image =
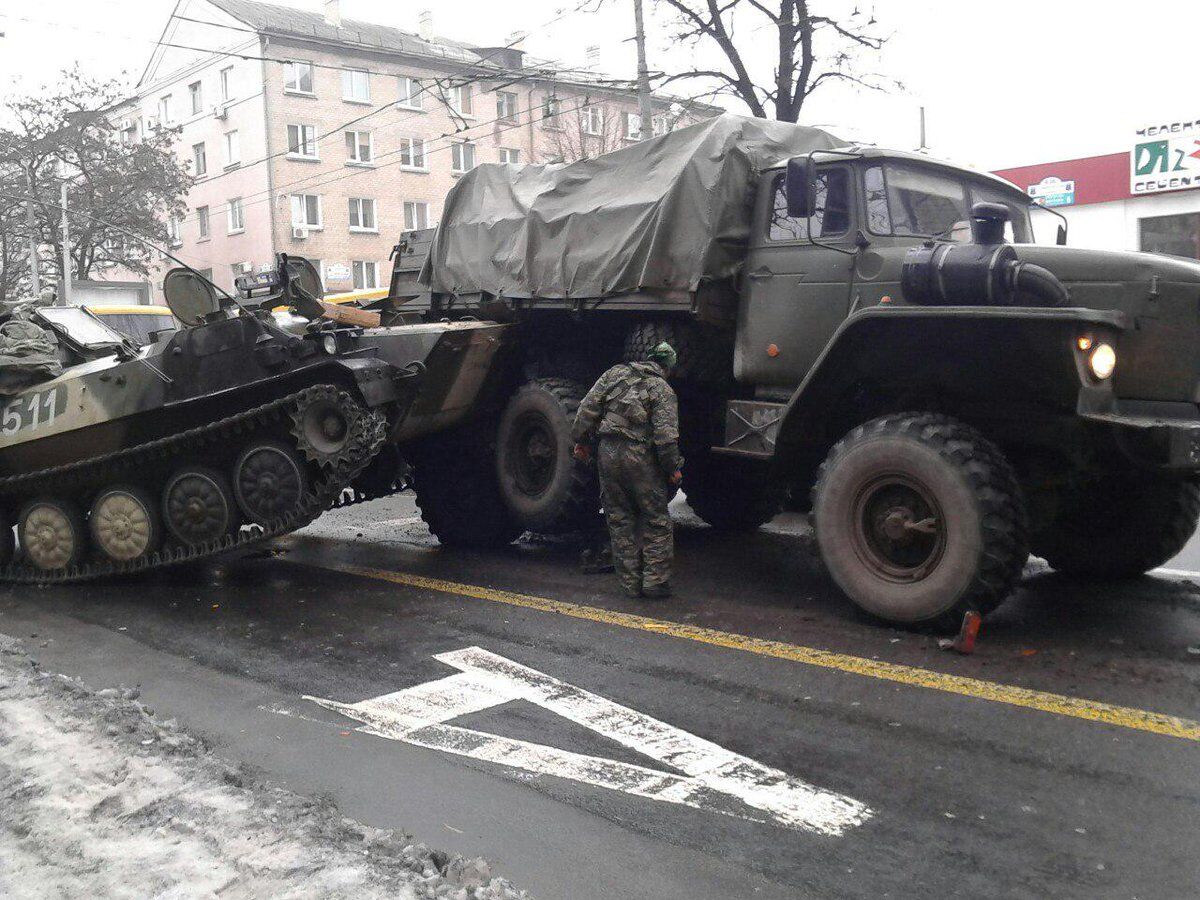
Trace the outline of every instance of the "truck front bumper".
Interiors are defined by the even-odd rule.
[[[1189,403],[1111,400],[1103,410],[1079,410],[1079,414],[1086,420],[1109,427],[1120,450],[1133,461],[1141,465],[1182,472],[1192,471],[1200,472],[1200,405]]]

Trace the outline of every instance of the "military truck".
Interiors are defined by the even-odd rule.
[[[219,297],[209,281],[185,267],[167,273],[163,286],[172,314],[183,326],[159,332],[148,346],[137,345],[82,307],[32,306],[20,310],[0,396],[0,581],[31,583],[60,582],[143,571],[237,549],[301,527],[336,503],[360,502],[399,488],[396,444],[452,423],[470,411],[502,342],[504,325],[473,322],[379,326],[378,316],[323,302],[317,273],[306,260],[281,254],[272,269],[238,277],[238,296]],[[26,353],[31,344],[48,349],[38,356]]]
[[[725,116],[566,167],[479,166],[455,185],[437,231],[404,233],[397,248],[388,308],[435,319],[483,317],[515,324],[517,337],[499,402],[477,414],[472,429],[440,435],[440,456],[468,447],[457,459],[458,494],[421,496],[422,481],[443,476],[417,457],[417,495],[434,530],[447,542],[501,542],[523,528],[555,532],[579,526],[597,513],[594,475],[570,455],[569,425],[581,397],[600,370],[668,339],[678,348],[685,493],[693,510],[717,529],[755,528],[775,515],[786,495],[811,511],[821,557],[845,595],[869,613],[893,623],[956,626],[965,611],[990,612],[1011,593],[1031,551],[1064,573],[1098,579],[1128,578],[1158,566],[1179,551],[1195,529],[1200,508],[1200,263],[1164,256],[1068,248],[1063,227],[1052,246],[1033,244],[1033,216],[1048,216],[1009,182],[929,157],[846,144],[816,129]],[[443,509],[455,505],[472,516],[448,525]]]

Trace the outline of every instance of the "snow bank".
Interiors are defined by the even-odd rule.
[[[197,896],[296,898],[438,898],[442,900],[518,900],[527,896],[489,873],[488,863],[433,851],[404,834],[370,828],[341,817],[331,803],[286,792],[214,757],[203,743],[169,722],[158,722],[131,691],[93,690],[76,680],[39,671],[18,642],[0,634],[0,897],[188,898]]]

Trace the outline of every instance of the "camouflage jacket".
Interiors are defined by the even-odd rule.
[[[675,393],[656,364],[647,362],[617,364],[600,377],[581,403],[575,419],[572,436],[576,443],[593,444],[598,437],[612,436],[633,442],[654,445],[661,467],[669,474],[681,468],[683,461],[679,451],[678,405]]]

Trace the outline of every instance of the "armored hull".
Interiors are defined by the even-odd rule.
[[[65,314],[37,313],[73,363],[59,376],[0,399],[0,577],[12,581],[63,581],[148,569],[232,549],[301,527],[336,502],[366,498],[397,486],[393,451],[379,456],[390,445],[454,423],[469,411],[501,344],[504,326],[480,322],[366,328],[316,320],[298,333],[283,328],[261,305],[258,310],[222,310],[147,347],[134,349],[80,311],[75,321]],[[366,475],[372,488],[344,494]]]

